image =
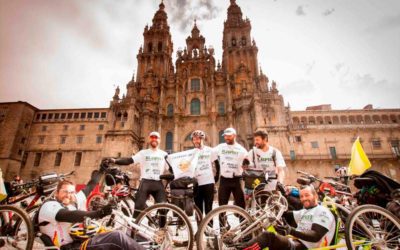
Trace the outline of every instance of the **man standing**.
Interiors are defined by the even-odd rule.
[[[277,149],[269,145],[268,138],[268,134],[264,131],[259,130],[254,133],[254,146],[249,152],[249,163],[250,161],[249,170],[263,171],[265,175],[269,180],[265,189],[271,191],[276,189],[277,183],[278,181],[283,184],[285,178],[285,174],[284,170],[286,166],[284,159],[281,152]]]
[[[217,159],[219,163],[220,167],[220,181],[218,193],[218,198],[219,206],[228,204],[229,198],[232,192],[235,204],[245,209],[245,204],[244,193],[242,188],[241,181],[243,170],[243,165],[248,164],[248,153],[245,148],[236,142],[236,131],[233,127],[225,129],[223,135],[226,142],[216,146],[213,150],[213,155],[212,160]],[[217,176],[219,176],[219,169],[217,169]]]
[[[152,195],[156,203],[166,202],[166,195],[164,187],[159,177],[168,169],[165,158],[168,154],[166,152],[159,149],[160,139],[160,134],[154,131],[149,134],[149,148],[139,151],[137,154],[127,158],[117,158],[119,159],[110,158],[109,160],[113,163],[120,165],[127,165],[135,163],[139,163],[141,168],[140,185],[138,191],[136,192],[135,209],[134,217],[136,218],[139,213],[145,208],[146,201],[149,195]]]
[[[214,197],[214,193],[215,179],[212,168],[212,162],[211,157],[213,149],[203,144],[206,136],[204,132],[200,130],[195,130],[191,135],[193,145],[198,154],[198,158],[197,165],[195,171],[195,177],[198,183],[198,185],[195,191],[195,196],[194,198],[196,206],[202,211],[200,212],[207,214],[211,211]],[[219,161],[215,161],[217,165]]]
[[[251,250],[255,250],[267,248],[271,249],[294,250],[302,250],[316,248],[329,245],[334,236],[335,230],[335,220],[333,215],[329,209],[323,206],[318,204],[318,196],[313,186],[309,185],[310,186],[303,186],[300,191],[300,199],[304,207],[304,209],[297,211],[290,211],[285,213],[284,217],[290,225],[275,226],[276,231],[280,234],[276,234],[271,232],[263,232],[261,235],[247,243],[245,243],[238,249]],[[295,237],[288,237],[285,235],[291,235]]]

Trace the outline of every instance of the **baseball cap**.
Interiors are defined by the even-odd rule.
[[[151,132],[149,135],[149,137],[154,136],[159,137],[157,138],[161,138],[159,133],[155,131]]]
[[[233,128],[228,128],[224,130],[223,136],[228,135],[236,135],[236,130]]]

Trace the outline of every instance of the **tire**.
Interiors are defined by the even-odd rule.
[[[196,245],[198,250],[215,249],[225,249],[220,245],[224,244],[226,248],[232,247],[236,244],[248,240],[252,237],[255,237],[259,233],[259,229],[257,229],[250,234],[252,235],[244,235],[234,242],[228,237],[232,235],[232,231],[242,230],[246,229],[254,221],[250,215],[243,209],[237,206],[231,205],[224,205],[213,210],[204,217],[196,234]],[[231,222],[226,224],[225,221]],[[232,226],[234,223],[237,225]]]
[[[88,211],[97,210],[98,207],[103,201],[104,203],[105,197],[104,193],[92,193],[87,199],[86,203],[86,207]]]
[[[345,234],[346,244],[348,249],[357,249],[360,247],[366,246],[370,249],[400,249],[400,220],[387,210],[375,205],[364,205],[356,208],[351,212],[346,223],[345,229],[346,235]],[[359,245],[354,243],[359,242]]]
[[[0,235],[1,239],[8,243],[13,244],[13,243],[17,244],[18,248],[30,250],[33,246],[35,234],[32,222],[27,213],[23,210],[17,207],[10,205],[0,205],[1,223],[0,228],[1,226]],[[20,235],[20,229],[22,228],[27,232],[22,232]],[[8,216],[9,213],[13,213],[10,219]],[[22,223],[26,227],[21,227]]]
[[[159,234],[159,237],[163,239],[163,242],[149,242],[152,244],[161,247],[161,248],[170,247],[174,249],[193,249],[194,243],[192,226],[185,212],[175,205],[167,203],[158,203],[147,208],[139,214],[136,220],[136,224],[140,226],[145,227],[155,233]],[[137,232],[134,237],[139,243],[144,238]],[[163,237],[162,233],[169,233],[168,237]],[[166,243],[165,239],[170,239],[170,241]],[[165,221],[161,219],[165,217]],[[169,234],[173,231],[173,235]],[[166,225],[160,225],[164,223]]]
[[[203,218],[203,215],[200,209],[195,205],[194,206],[194,214],[196,221],[198,227],[199,227]]]

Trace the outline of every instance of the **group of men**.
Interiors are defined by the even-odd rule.
[[[235,140],[237,135],[235,128],[226,128],[223,134],[225,142],[220,144],[213,148],[205,145],[206,133],[200,130],[192,132],[191,137],[197,159],[193,174],[198,183],[195,192],[195,203],[203,213],[207,214],[211,211],[214,199],[215,184],[219,181],[218,190],[218,206],[227,205],[232,193],[235,205],[245,208],[245,200],[242,176],[244,170],[252,169],[264,171],[265,176],[273,179],[272,186],[276,185],[278,181],[283,183],[285,178],[285,162],[280,151],[269,145],[267,132],[257,130],[254,134],[254,146],[249,152]],[[59,245],[64,249],[74,249],[78,246],[68,235],[66,228],[73,223],[82,221],[84,217],[100,218],[111,213],[111,207],[107,206],[98,211],[87,212],[83,207],[71,206],[74,198],[76,204],[83,204],[80,199],[84,200],[98,181],[101,171],[95,171],[85,190],[75,195],[75,190],[73,184],[67,181],[60,182],[56,194],[55,200],[44,204],[39,213],[39,222],[44,224],[41,231],[53,239],[57,237]],[[156,203],[167,202],[167,197],[160,176],[166,172],[172,171],[168,163],[168,154],[159,148],[161,138],[159,133],[154,131],[149,134],[148,141],[149,147],[140,151],[131,157],[115,158],[107,158],[105,161],[120,165],[126,165],[138,163],[141,171],[139,188],[136,194],[135,211],[142,211],[145,207],[146,200],[151,194]],[[326,212],[317,202],[317,196],[314,189],[305,188],[300,191],[300,198],[305,208],[301,213],[294,213],[288,216],[298,224],[297,229],[291,228],[282,231],[297,234],[298,238],[317,242],[327,235],[331,225],[331,219],[322,219],[327,223],[321,223],[321,209],[324,217]],[[85,243],[86,249],[110,249],[114,248],[125,249],[143,249],[134,240],[121,233],[114,232],[97,235]],[[243,248],[250,249],[261,249],[266,246],[290,249],[306,249],[308,245],[301,240],[293,241],[274,234],[266,233],[248,243],[244,243]],[[217,171],[212,171],[214,166]],[[304,223],[304,217],[308,220]],[[137,217],[137,212],[133,215]]]

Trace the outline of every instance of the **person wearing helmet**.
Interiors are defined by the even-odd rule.
[[[219,206],[228,204],[229,199],[232,192],[235,204],[245,209],[245,199],[241,181],[243,170],[243,166],[249,164],[247,150],[242,146],[236,142],[236,130],[232,128],[225,129],[223,134],[225,142],[218,145],[213,149],[213,155],[212,160],[218,160],[220,167],[220,182],[218,192],[218,200]],[[219,169],[217,169],[217,175],[219,175]]]
[[[85,226],[81,225],[85,218],[90,218],[95,219],[104,217],[112,213],[112,204],[107,205],[96,211],[85,211],[85,207],[81,207],[77,201],[81,197],[75,194],[75,186],[70,180],[64,180],[59,182],[56,191],[54,200],[44,202],[39,210],[38,219],[38,225],[41,233],[46,236],[45,241],[45,245],[53,245],[58,247],[62,250],[69,249],[119,249],[145,249],[134,240],[123,233],[118,231],[98,234],[100,226],[98,223],[91,223]],[[72,223],[79,223],[74,225]]]
[[[148,138],[149,148],[140,151],[131,157],[117,158],[108,158],[106,160],[119,165],[127,165],[135,163],[139,163],[141,170],[140,185],[136,193],[135,206],[134,218],[136,218],[140,212],[145,208],[147,198],[152,195],[156,203],[166,202],[166,195],[164,187],[159,176],[169,169],[165,159],[168,154],[164,150],[159,149],[160,139],[161,138],[159,133],[155,131],[150,133]]]
[[[213,169],[211,157],[212,153],[212,148],[204,145],[205,136],[206,136],[204,132],[200,130],[194,130],[191,135],[191,139],[194,147],[198,152],[198,160],[197,165],[195,171],[195,177],[198,183],[198,185],[194,193],[194,197],[195,203],[202,213],[204,212],[206,215],[211,211],[214,198],[214,194],[215,178],[213,173]],[[218,161],[215,161],[215,164],[218,164]]]

